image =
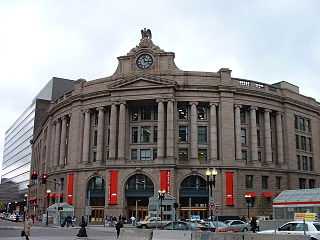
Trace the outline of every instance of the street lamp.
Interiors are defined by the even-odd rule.
[[[25,221],[25,218],[28,208],[27,204],[28,206],[28,194],[27,193],[25,194],[24,195],[25,206],[23,206],[23,221]]]
[[[47,196],[47,202],[46,217],[46,226],[48,226],[48,209],[49,205],[50,197],[51,190],[49,189],[46,190]]]
[[[207,181],[207,186],[210,191],[209,200],[209,207],[210,211],[211,221],[213,221],[213,217],[214,199],[213,190],[215,187],[215,182],[216,184],[215,177],[216,177],[218,173],[216,169],[215,168],[209,169],[209,167],[206,171]]]
[[[254,202],[255,200],[253,195],[249,193],[248,193],[243,197],[245,197],[247,205],[247,216],[249,220],[250,218],[249,209],[254,206]]]
[[[165,195],[166,191],[164,190],[159,190],[158,193],[158,197],[160,201],[160,218],[161,222],[163,219],[163,215],[162,217],[163,213],[162,206],[162,202],[165,197]]]

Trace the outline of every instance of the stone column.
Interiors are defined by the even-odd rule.
[[[84,162],[85,163],[90,161],[89,155],[90,141],[90,110],[88,109],[85,110],[84,118],[83,141],[82,158],[82,162]]]
[[[120,102],[119,113],[119,126],[118,145],[118,159],[124,160],[125,156],[125,139],[126,127],[126,106],[124,102],[122,102],[121,104]]]
[[[258,160],[258,156],[257,139],[257,132],[256,117],[256,113],[257,107],[251,106],[250,111],[250,127],[251,145],[251,161],[256,161]]]
[[[157,132],[158,130],[157,141],[157,155],[158,159],[163,159],[164,157],[165,144],[164,135],[164,105],[163,100],[159,100],[158,103],[158,125]]]
[[[55,136],[54,153],[54,162],[55,166],[59,166],[59,160],[60,146],[61,130],[61,122],[59,119],[56,121]]]
[[[167,144],[166,153],[167,151],[167,157],[169,158],[173,158],[174,156],[174,147],[175,149],[174,140],[174,133],[175,135],[174,128],[174,101],[172,100],[168,100],[167,105]]]
[[[115,160],[116,156],[116,152],[117,134],[117,106],[113,102],[111,106],[110,127],[110,132],[109,149],[109,159],[114,160]]]
[[[103,151],[104,127],[104,107],[99,107],[98,109],[97,107],[98,114],[98,118],[97,135],[97,161],[100,161],[100,163],[103,159]]]
[[[282,114],[281,112],[277,112],[276,114],[276,118],[277,140],[277,156],[278,164],[283,164],[284,160],[283,155],[283,139],[282,118]]]
[[[240,113],[241,105],[235,105],[235,135],[236,153],[236,160],[240,160],[242,159],[242,155],[241,148],[242,150],[241,141],[241,120]]]
[[[197,160],[198,158],[198,136],[197,117],[197,107],[198,103],[196,102],[190,102],[191,108],[191,129],[190,133],[191,139],[191,159],[193,160]]]
[[[65,165],[66,148],[66,138],[67,122],[67,116],[63,116],[62,119],[62,127],[61,131],[60,148],[60,164],[61,166]]]
[[[265,109],[264,112],[264,133],[265,151],[265,162],[270,163],[272,162],[272,154],[271,137],[271,133],[270,118],[270,114],[271,110],[269,109]]]
[[[50,155],[48,159],[48,168],[52,168],[54,165],[54,158],[55,158],[54,154],[55,138],[55,122],[52,121],[52,117],[50,117],[49,125],[51,125],[50,138],[51,136],[50,145],[47,149],[48,151],[50,148]]]
[[[210,150],[210,157],[211,161],[217,160],[217,122],[216,107],[216,103],[210,103],[210,146],[209,144]]]

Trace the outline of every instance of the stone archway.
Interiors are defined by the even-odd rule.
[[[132,216],[137,217],[137,219],[142,219],[148,215],[148,211],[149,197],[154,196],[154,185],[151,179],[147,176],[143,174],[135,174],[128,178],[125,184],[125,193],[127,212],[127,217],[129,218]]]
[[[91,216],[89,219],[90,222],[94,224],[102,224],[104,221],[104,217],[105,197],[105,180],[100,176],[94,176],[89,179],[87,186],[87,193],[86,198],[87,206],[91,207]]]
[[[179,195],[180,217],[182,219],[190,219],[192,215],[199,215],[202,220],[208,217],[208,210],[207,206],[209,199],[208,188],[207,190],[206,182],[204,178],[198,175],[192,175],[185,178],[181,183],[179,191]]]

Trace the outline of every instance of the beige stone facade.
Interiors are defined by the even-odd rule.
[[[77,216],[84,215],[86,206],[90,204],[93,210],[92,222],[99,221],[103,216],[120,215],[131,216],[138,208],[140,218],[146,214],[146,197],[151,192],[156,194],[161,187],[161,170],[169,171],[168,189],[171,195],[175,196],[179,205],[178,214],[182,218],[188,218],[192,214],[198,214],[205,218],[208,212],[206,190],[201,179],[206,180],[205,170],[214,167],[218,170],[214,195],[218,215],[246,215],[247,211],[244,195],[248,192],[255,194],[255,205],[251,210],[253,215],[271,215],[271,198],[283,190],[319,186],[320,180],[320,138],[320,105],[314,99],[300,95],[298,87],[285,82],[270,85],[258,82],[232,77],[230,69],[222,68],[217,72],[200,72],[180,70],[174,63],[174,53],[166,52],[152,43],[151,35],[144,34],[138,46],[134,48],[125,56],[118,57],[119,63],[116,71],[112,76],[89,81],[79,79],[74,90],[52,104],[48,112],[48,117],[39,132],[34,136],[32,171],[36,171],[38,175],[49,174],[47,185],[31,182],[30,196],[36,204],[35,212],[42,213],[47,205],[46,189],[50,188],[53,193],[63,193],[63,201],[70,200],[75,207]],[[104,191],[103,204],[88,200],[94,193],[88,196],[89,180],[96,176],[101,176],[103,180],[100,193]],[[68,181],[68,174],[73,174],[73,186]],[[116,180],[112,180],[111,171],[117,172]],[[133,179],[130,184],[129,178],[137,175],[141,176]],[[136,186],[136,191],[129,191],[132,186]],[[191,175],[190,182],[184,180]],[[231,173],[231,178],[226,177],[227,173]],[[116,200],[111,199],[115,194]],[[95,182],[100,186],[102,182]],[[51,195],[50,202],[54,201]]]

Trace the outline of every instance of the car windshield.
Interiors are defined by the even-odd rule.
[[[216,227],[216,226],[220,227],[224,227],[228,226],[224,223],[222,222],[218,222],[214,221],[216,222],[210,222],[210,226]]]
[[[313,224],[317,231],[320,231],[320,223],[313,223]]]

